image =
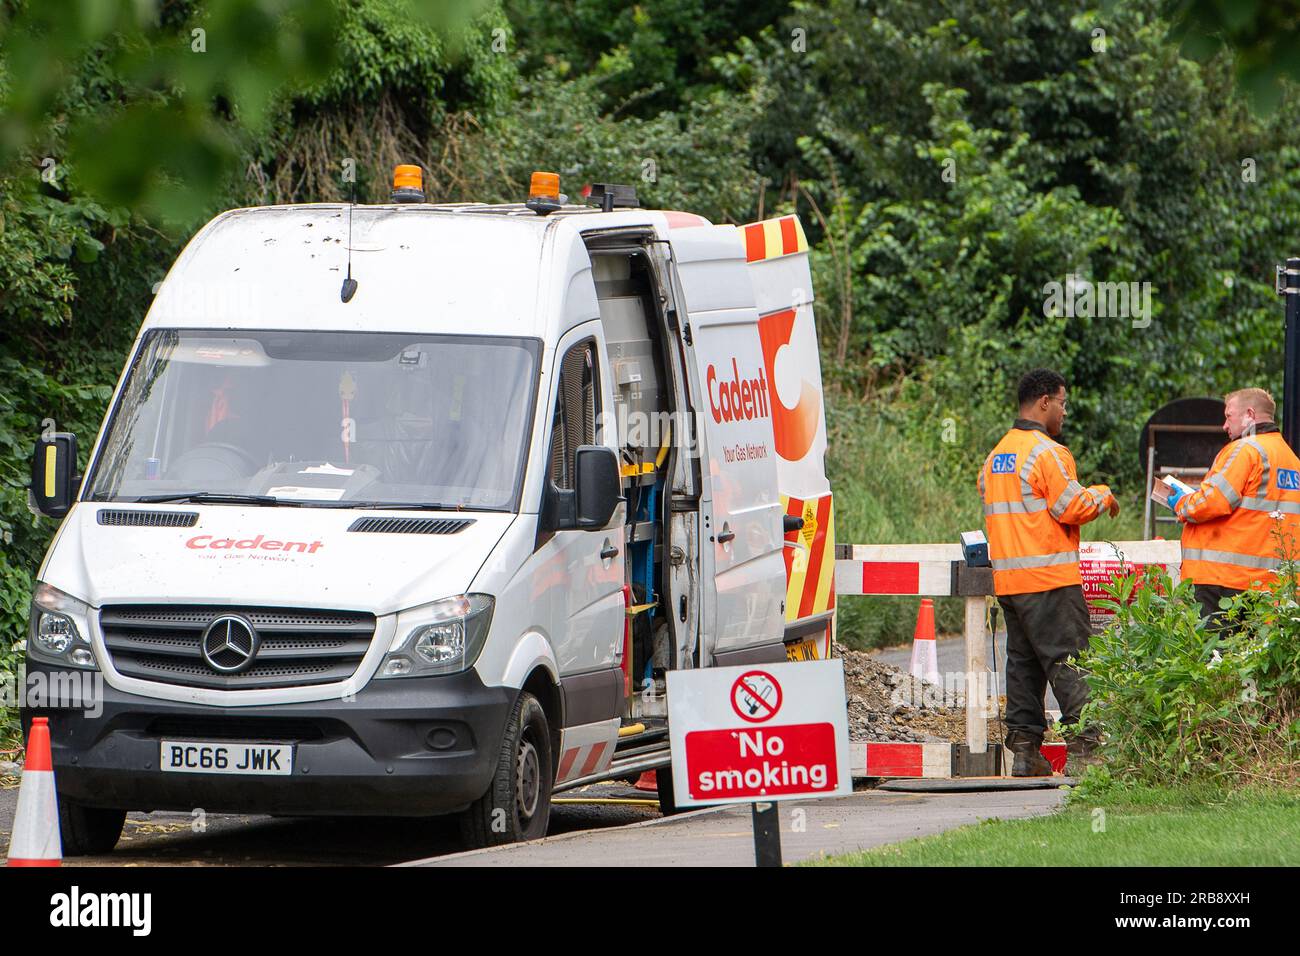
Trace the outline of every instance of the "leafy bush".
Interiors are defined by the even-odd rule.
[[[1087,669],[1091,695],[1082,720],[1098,725],[1105,736],[1106,782],[1168,785],[1203,780],[1230,787],[1254,782],[1293,786],[1300,782],[1300,604],[1296,600],[1296,564],[1287,560],[1275,586],[1265,591],[1250,591],[1223,602],[1223,628],[1218,630],[1203,623],[1190,581],[1175,584],[1159,567],[1148,567],[1143,575],[1118,576],[1106,589],[1111,599],[1101,602],[1116,613],[1111,625],[1093,639],[1079,663]]]

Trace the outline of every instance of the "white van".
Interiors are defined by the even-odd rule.
[[[62,523],[40,570],[27,645],[27,675],[102,677],[93,708],[57,699],[22,716],[49,716],[65,853],[105,852],[117,842],[126,810],[413,816],[460,813],[471,846],[544,836],[552,792],[667,767],[665,670],[827,656],[834,624],[832,503],[823,465],[826,434],[806,241],[794,216],[736,229],[684,213],[640,210],[629,187],[595,185],[589,205],[568,205],[553,174],[536,175],[526,204],[427,204],[408,166],[389,206],[318,204],[230,210],[191,239],[156,294],[81,477],[72,434],[43,435],[33,458],[33,505]],[[670,774],[659,773],[661,801],[671,811]]]

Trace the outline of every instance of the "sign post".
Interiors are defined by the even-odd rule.
[[[773,802],[754,802],[752,806],[752,819],[753,825],[756,863],[756,867],[782,867],[782,861],[779,826],[778,805]]]
[[[834,660],[672,671],[668,673],[669,720],[674,791],[679,805],[752,804],[756,862],[760,866],[781,866],[778,803],[782,801],[846,795],[852,792],[842,661]]]

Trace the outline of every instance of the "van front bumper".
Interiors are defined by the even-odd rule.
[[[90,706],[64,707],[57,699],[20,712],[25,735],[34,717],[49,717],[55,778],[59,796],[83,805],[145,811],[159,810],[306,815],[430,816],[462,810],[486,792],[495,771],[500,741],[517,692],[508,688],[484,686],[473,670],[457,675],[372,681],[353,698],[255,707],[224,708],[166,701],[118,691],[103,683]],[[161,740],[292,743],[292,773],[280,776],[160,771]],[[28,660],[28,686],[37,672],[44,672],[47,686],[55,686],[59,671]]]

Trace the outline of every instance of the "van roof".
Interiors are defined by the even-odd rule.
[[[362,205],[326,203],[239,208],[218,215],[192,238],[164,280],[145,321],[145,327],[266,328],[450,332],[550,337],[559,302],[573,273],[587,266],[581,234],[591,229],[649,225],[663,236],[671,225],[708,225],[708,221],[690,214],[637,209],[604,212],[587,206],[566,206],[543,218],[521,204],[445,203]],[[349,218],[351,222],[351,273],[359,287],[349,303],[341,302],[340,290],[348,268]]]

